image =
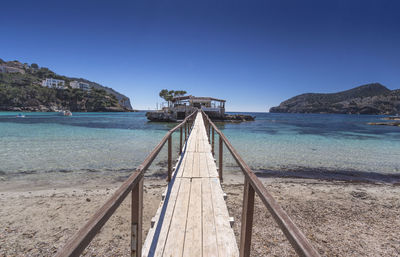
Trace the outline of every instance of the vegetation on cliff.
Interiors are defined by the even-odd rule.
[[[282,102],[279,106],[270,108],[270,112],[283,113],[329,113],[352,114],[396,114],[400,113],[400,90],[390,90],[384,86],[378,83],[363,85],[349,90],[336,93],[324,94],[310,93],[299,95]]]
[[[19,111],[54,111],[66,109],[73,111],[127,111],[132,109],[128,98],[110,88],[107,88],[93,82],[82,79],[71,78],[57,74],[47,68],[40,67],[36,64],[22,64],[17,61],[9,62],[5,62],[0,59],[0,65],[19,69],[19,72],[0,72],[0,110]],[[41,81],[47,78],[51,78],[64,80],[67,87],[72,80],[88,83],[92,88],[90,91],[74,88],[61,89],[49,88],[41,86]]]

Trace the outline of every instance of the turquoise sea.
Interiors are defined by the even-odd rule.
[[[249,165],[260,174],[275,176],[335,177],[333,176],[378,177],[390,175],[388,179],[400,179],[400,127],[366,125],[370,122],[379,121],[384,116],[360,115],[248,113],[255,116],[257,121],[240,123],[221,123],[217,124]],[[154,123],[146,121],[145,112],[129,113],[73,113],[72,117],[61,116],[56,113],[25,113],[26,118],[17,118],[15,112],[0,112],[0,175],[7,176],[26,174],[57,172],[115,172],[132,170],[139,165],[170,128],[177,124],[171,123]],[[232,158],[225,150],[225,169],[237,169]],[[165,166],[166,150],[156,160],[153,170]],[[178,133],[173,140],[175,149],[177,149]]]

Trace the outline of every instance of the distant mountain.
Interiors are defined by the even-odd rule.
[[[132,107],[129,98],[113,89],[82,78],[75,78],[59,75],[45,67],[40,67],[36,64],[29,65],[26,63],[23,64],[18,61],[12,61],[6,62],[0,59],[0,110],[31,111],[54,111],[68,109],[72,111],[132,111]],[[52,78],[64,81],[62,88],[50,88],[41,86],[42,81],[48,78]],[[71,82],[82,83],[89,86],[90,90],[86,90],[78,88],[73,88]]]
[[[351,114],[384,114],[391,115],[400,113],[400,89],[394,90],[390,90],[384,86],[378,83],[373,83],[360,86],[349,90],[336,93],[323,94],[319,93],[308,93],[299,95],[282,102],[279,106],[270,108],[270,112],[275,113],[328,113]]]

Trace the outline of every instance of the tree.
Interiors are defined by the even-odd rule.
[[[174,91],[174,97],[184,96],[187,92],[183,90],[178,90]]]
[[[34,63],[32,63],[31,66],[31,68],[36,69],[38,69],[39,68],[38,64]]]
[[[164,99],[164,100],[168,102],[168,108],[170,105],[170,103],[174,97],[177,97],[185,95],[187,92],[183,90],[172,90],[164,89],[160,91],[159,96]]]
[[[159,96],[164,99],[164,100],[169,102],[170,101],[172,100],[174,91],[172,90],[169,91],[168,89],[164,89],[160,91]]]
[[[164,100],[168,102],[168,108],[170,105],[170,101],[172,100],[174,91],[172,90],[169,91],[168,89],[164,89],[160,91],[159,96],[164,99]]]

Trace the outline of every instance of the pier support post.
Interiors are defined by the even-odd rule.
[[[252,228],[253,221],[254,203],[254,195],[255,191],[249,182],[247,178],[245,178],[244,191],[243,198],[242,217],[241,224],[240,251],[240,257],[249,257],[250,255],[251,244]]]
[[[132,190],[131,217],[131,257],[140,257],[142,254],[142,227],[143,205],[143,176]]]
[[[168,141],[168,176],[167,181],[169,182],[171,181],[172,169],[172,135],[170,135]]]
[[[181,156],[182,152],[182,135],[183,137],[182,129],[182,125],[180,128],[180,149],[179,153]]]
[[[221,136],[219,136],[219,171],[218,169],[219,174],[219,178],[222,183],[223,181],[223,177],[222,173],[223,169],[223,141]]]
[[[214,148],[214,143],[215,139],[214,141],[215,134],[214,127],[212,127],[212,155],[214,156],[215,155]]]

